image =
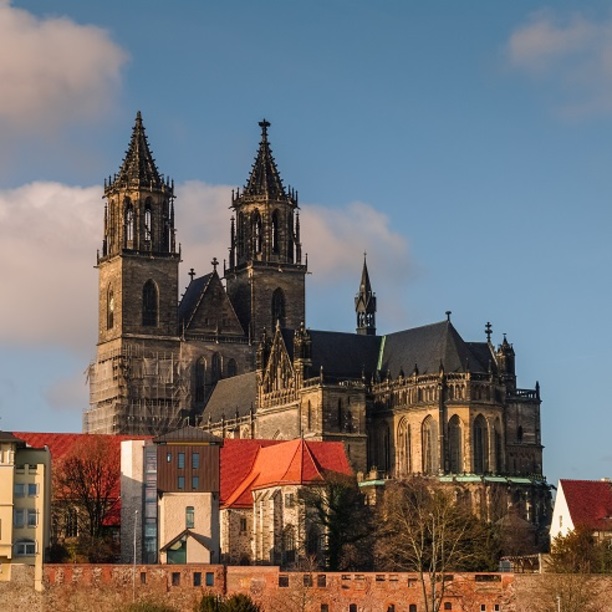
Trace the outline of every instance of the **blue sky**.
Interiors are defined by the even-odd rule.
[[[8,430],[79,431],[87,396],[84,372],[95,353],[97,294],[96,251],[102,243],[102,179],[119,169],[137,109],[141,111],[160,171],[176,180],[178,237],[183,249],[183,285],[190,267],[206,274],[212,257],[226,258],[229,235],[229,190],[245,183],[259,140],[258,120],[270,120],[270,139],[283,179],[300,192],[304,250],[309,256],[307,323],[311,328],[351,331],[354,327],[353,297],[358,288],[363,251],[367,251],[371,278],[379,301],[378,330],[383,333],[442,320],[447,309],[466,340],[485,340],[484,324],[491,320],[496,344],[506,332],[516,351],[519,387],[541,384],[544,468],[549,479],[611,477],[610,413],[612,213],[612,10],[608,2],[362,1],[157,2],[0,0],[0,413],[0,427]]]

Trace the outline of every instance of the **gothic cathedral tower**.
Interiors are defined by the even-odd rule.
[[[305,277],[308,266],[302,263],[297,192],[289,188],[285,189],[275,162],[268,140],[269,121],[264,120],[259,123],[262,133],[259,149],[246,185],[242,191],[238,190],[232,195],[232,205],[235,215],[231,222],[231,243],[229,257],[229,266],[225,271],[227,290],[241,324],[251,339],[258,339],[265,329],[272,331],[278,322],[282,328],[298,328],[305,319]]]
[[[141,433],[141,427],[136,423],[146,417],[164,423],[173,409],[169,390],[154,388],[146,381],[147,359],[154,357],[159,364],[160,353],[174,354],[178,345],[177,322],[178,271],[180,255],[176,248],[174,221],[174,186],[160,174],[150,151],[141,115],[138,111],[129,146],[119,172],[104,182],[105,207],[102,251],[98,253],[99,287],[99,303],[98,342],[96,362],[90,369],[91,409],[85,416],[85,431],[112,433]],[[158,380],[162,374],[156,364],[154,373]],[[172,365],[168,375],[172,379]]]

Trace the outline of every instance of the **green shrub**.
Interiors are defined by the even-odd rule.
[[[222,612],[223,601],[220,597],[210,594],[205,594],[202,598],[198,605],[194,608],[194,612]]]

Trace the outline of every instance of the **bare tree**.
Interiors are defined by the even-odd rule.
[[[101,541],[104,530],[104,521],[119,497],[120,459],[118,451],[110,436],[98,435],[89,435],[83,437],[75,444],[67,455],[63,457],[53,471],[54,489],[54,504],[57,509],[74,509],[77,518],[79,539],[88,542],[93,551],[96,547],[90,545],[97,541]]]
[[[380,513],[380,531],[377,550],[379,566],[392,570],[414,571],[419,575],[426,612],[438,612],[449,589],[451,578],[447,573],[453,571],[488,571],[496,567],[498,544],[494,529],[473,515],[461,505],[456,504],[449,492],[435,483],[422,478],[415,478],[407,481],[389,485],[384,497]]]

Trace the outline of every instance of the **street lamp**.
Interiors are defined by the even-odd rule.
[[[133,581],[132,579],[133,585],[133,603],[135,600],[135,588],[136,580],[135,582],[136,570],[136,563],[137,541],[137,537],[138,515],[138,510],[134,510],[134,519],[133,542]]]

